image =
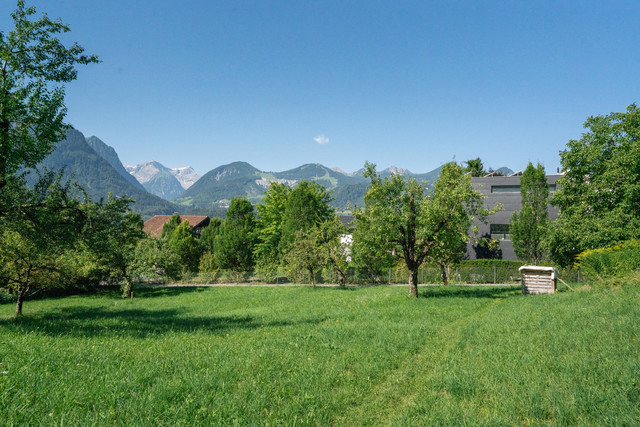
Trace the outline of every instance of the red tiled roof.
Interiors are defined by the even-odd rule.
[[[150,235],[152,237],[157,237],[161,235],[163,227],[170,219],[172,215],[157,215],[144,222],[143,231]],[[203,224],[209,222],[210,218],[206,216],[180,215],[181,222],[186,221],[193,227],[203,226],[208,224]]]

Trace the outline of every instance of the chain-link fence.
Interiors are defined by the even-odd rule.
[[[449,284],[518,284],[521,276],[518,269],[524,263],[508,261],[492,262],[465,262],[445,269]],[[203,272],[196,274],[186,274],[182,281],[186,283],[205,284],[239,283],[272,284],[312,284],[310,271],[299,271],[279,270],[263,274],[253,271],[227,271]],[[344,273],[345,283],[352,285],[407,284],[409,275],[405,266],[383,269],[349,268]],[[440,284],[444,283],[442,267],[433,265],[422,265],[418,271],[418,284]],[[315,284],[336,284],[340,281],[337,273],[331,269],[321,269],[314,271]],[[577,282],[585,280],[578,269],[559,269],[560,277],[567,282]]]

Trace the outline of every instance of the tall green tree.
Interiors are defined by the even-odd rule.
[[[265,196],[263,203],[258,205],[257,209],[258,213],[255,253],[258,268],[262,274],[274,276],[280,266],[292,263],[294,257],[285,255],[293,253],[300,255],[302,249],[299,244],[292,253],[292,248],[298,238],[303,236],[306,243],[316,241],[315,250],[320,251],[319,240],[308,236],[316,236],[319,225],[335,217],[334,209],[329,205],[332,199],[330,195],[323,186],[315,182],[301,181],[292,189],[284,184],[272,183]],[[311,248],[308,244],[305,248]]]
[[[425,184],[419,183],[413,178],[407,178],[398,174],[383,179],[377,174],[375,165],[367,162],[365,166],[365,175],[372,181],[365,197],[365,208],[361,215],[361,222],[370,228],[367,236],[379,236],[371,242],[376,246],[374,250],[384,250],[403,261],[409,272],[409,281],[410,295],[418,297],[418,269],[441,239],[449,233],[460,233],[460,239],[467,238],[468,228],[463,233],[461,224],[468,224],[476,216],[484,217],[488,212],[483,208],[481,194],[472,188],[470,178],[457,163],[449,163],[443,166],[440,178],[435,182],[433,193],[427,194]]]
[[[565,174],[557,182],[558,187],[551,199],[552,204],[560,208],[559,219],[553,223],[550,239],[550,257],[561,265],[568,265],[574,262],[575,256],[584,250],[610,246],[615,243],[640,237],[640,152],[640,108],[633,104],[624,112],[589,117],[584,124],[586,131],[579,140],[571,140],[560,154],[561,164]]]
[[[198,268],[201,252],[201,248],[195,236],[193,229],[188,221],[182,221],[171,234],[167,241],[169,246],[179,257],[183,266],[183,270],[189,272],[196,272]]]
[[[282,234],[280,242],[280,250],[286,251],[289,245],[295,241],[297,233],[301,230],[308,231],[325,221],[329,219],[334,215],[334,211],[330,204],[331,200],[331,196],[324,186],[315,182],[305,181],[301,181],[297,185],[288,195],[282,220]]]
[[[215,259],[219,268],[240,272],[252,270],[254,263],[253,255],[255,240],[254,236],[255,218],[253,207],[247,199],[243,198],[233,198],[227,211],[226,218],[220,227],[220,231],[215,241]]]
[[[257,213],[256,230],[256,243],[254,252],[257,268],[264,273],[270,276],[275,276],[278,268],[281,264],[283,253],[281,250],[280,244],[282,237],[282,229],[284,221],[284,215],[288,198],[291,192],[291,187],[285,184],[280,184],[273,181],[266,192],[262,202],[256,206]]]
[[[213,217],[210,221],[209,225],[202,230],[199,240],[199,242],[202,248],[203,252],[208,252],[213,253],[215,250],[215,239],[219,234],[222,223],[222,219],[217,217]]]
[[[76,65],[99,62],[96,55],[84,55],[84,49],[75,42],[67,48],[56,36],[69,31],[69,27],[58,20],[51,20],[45,14],[38,20],[31,19],[36,13],[35,7],[26,7],[23,0],[18,0],[16,9],[12,14],[14,28],[7,33],[0,31],[0,192],[4,189],[8,182],[16,171],[24,167],[33,167],[51,152],[57,142],[63,139],[68,128],[63,122],[67,111],[64,102],[65,91],[63,83],[73,81],[77,76]],[[0,205],[0,217],[5,208]]]
[[[536,168],[530,161],[520,180],[522,203],[521,211],[513,213],[510,223],[510,232],[515,252],[518,257],[526,262],[538,265],[546,258],[546,240],[550,222],[548,213],[549,191],[544,166],[538,163]]]

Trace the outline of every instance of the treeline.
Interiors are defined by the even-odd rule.
[[[330,204],[331,197],[324,187],[315,182],[302,181],[294,189],[284,184],[272,183],[266,194],[263,202],[255,207],[245,198],[232,198],[225,220],[214,217],[198,238],[187,222],[180,222],[180,215],[174,215],[164,227],[160,238],[179,256],[186,273],[214,273],[222,270],[238,272],[254,271],[264,281],[272,281],[282,268],[292,271],[307,271],[313,279],[318,268],[331,267],[339,278],[344,276],[349,248],[341,242],[341,236],[348,234],[348,229],[340,221]]]

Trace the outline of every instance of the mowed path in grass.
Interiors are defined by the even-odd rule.
[[[121,299],[116,293],[26,302],[24,318],[13,319],[11,304],[0,304],[0,420],[7,424],[128,425],[224,424],[405,425],[464,424],[637,424],[640,420],[640,363],[639,350],[640,290],[632,287],[522,297],[517,287],[477,288],[453,287],[421,287],[421,299],[409,299],[406,287],[338,288],[297,287],[139,288],[133,301]]]

